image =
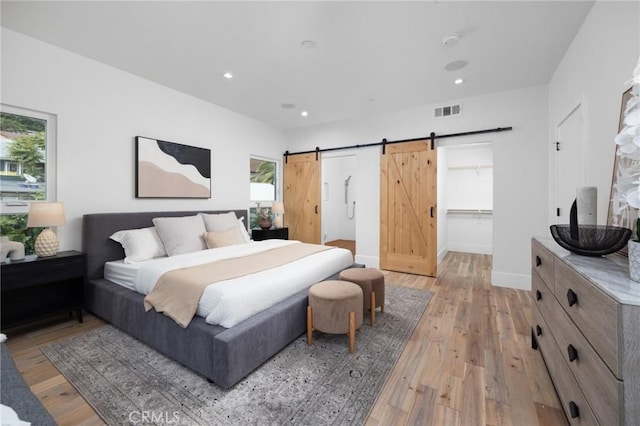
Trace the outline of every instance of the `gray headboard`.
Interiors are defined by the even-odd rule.
[[[88,280],[103,278],[104,263],[124,258],[124,252],[120,244],[108,238],[118,230],[142,228],[153,226],[152,219],[158,217],[170,217],[195,215],[200,212],[205,213],[223,213],[234,211],[237,217],[245,216],[245,225],[250,221],[246,210],[223,210],[225,211],[169,211],[147,212],[111,213],[89,214],[83,216],[83,224],[82,239],[83,251],[86,256],[86,276]]]

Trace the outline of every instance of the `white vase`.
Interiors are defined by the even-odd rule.
[[[640,241],[634,240],[630,240],[628,244],[628,249],[629,269],[630,277],[633,281],[640,282]]]

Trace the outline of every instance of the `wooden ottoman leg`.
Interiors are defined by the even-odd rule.
[[[371,292],[370,301],[370,320],[371,326],[375,326],[375,321],[376,301],[375,292],[373,291]]]
[[[355,317],[355,312],[351,311],[349,315],[349,352],[352,353],[355,351],[355,335],[356,329],[355,322],[356,324]]]
[[[313,343],[313,311],[311,306],[308,306],[307,311],[307,342],[310,347]]]

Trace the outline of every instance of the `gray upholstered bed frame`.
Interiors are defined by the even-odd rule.
[[[152,219],[156,217],[169,217],[193,215],[198,212],[166,212],[107,213],[83,215],[83,250],[86,256],[85,308],[120,329],[153,347],[162,353],[206,377],[223,388],[229,388],[305,332],[307,297],[307,290],[302,291],[229,329],[205,323],[204,318],[196,316],[187,328],[183,329],[168,317],[153,310],[145,313],[142,295],[104,279],[103,272],[105,262],[124,258],[124,252],[119,244],[109,239],[110,235],[119,230],[153,226]],[[234,210],[237,216],[248,218],[247,210]],[[223,213],[228,211],[208,211],[207,213]]]

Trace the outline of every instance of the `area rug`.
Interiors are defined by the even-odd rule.
[[[347,335],[332,335],[314,332],[314,344],[308,347],[304,334],[228,391],[222,389],[135,339],[111,326],[104,326],[68,340],[43,347],[42,351],[108,425],[133,424],[215,425],[263,424],[267,425],[298,424],[311,425],[340,424],[351,425],[364,423],[389,374],[399,357],[432,296],[429,291],[386,285],[385,313],[377,312],[375,327],[370,327],[368,315],[356,336],[356,352],[349,355]]]

